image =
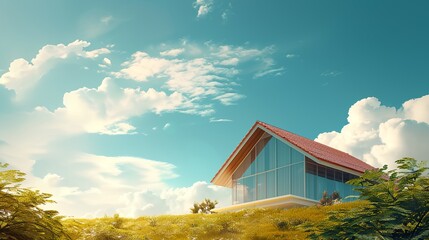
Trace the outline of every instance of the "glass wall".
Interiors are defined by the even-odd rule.
[[[305,193],[304,182],[304,155],[295,150],[279,140],[266,134],[258,142],[250,152],[238,169],[233,173],[233,203],[235,204],[275,197],[290,194],[304,197]]]
[[[291,194],[311,199],[317,201],[321,199],[324,191],[331,195],[334,191],[338,192],[344,201],[350,201],[354,199],[344,199],[350,195],[358,195],[358,192],[354,191],[352,186],[345,183],[349,180],[356,177],[355,175],[318,164],[283,142],[267,134],[265,134],[252,149],[241,165],[237,169],[233,175],[233,204],[248,202],[258,200]]]
[[[358,192],[353,190],[354,186],[345,183],[349,180],[358,177],[354,175],[318,164],[306,157],[306,162],[305,160],[306,168],[306,197],[310,199],[317,200],[321,199],[325,191],[330,195],[335,191],[339,193],[342,198],[342,201],[350,201],[355,200],[351,198],[345,200],[345,197],[352,195],[358,196],[359,194]]]

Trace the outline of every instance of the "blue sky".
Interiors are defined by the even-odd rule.
[[[27,185],[52,193],[58,204],[51,206],[65,215],[90,217],[118,213],[125,216],[138,216],[144,214],[185,213],[192,203],[206,197],[219,200],[221,206],[230,204],[230,191],[209,184],[210,180],[256,120],[260,120],[340,149],[376,166],[387,164],[393,167],[394,159],[407,156],[423,159],[429,153],[425,144],[429,139],[429,46],[429,18],[427,1],[292,1],[196,0],[172,1],[1,1],[0,7],[0,160],[28,173]]]

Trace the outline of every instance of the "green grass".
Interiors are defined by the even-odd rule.
[[[304,230],[306,225],[316,222],[324,221],[329,211],[342,209],[346,210],[365,206],[367,202],[358,201],[350,203],[346,203],[324,207],[318,207],[318,206],[285,210],[277,209],[250,209],[232,213],[206,214],[168,215],[153,217],[140,217],[135,219],[123,218],[118,216],[93,219],[69,219],[62,221],[69,235],[73,239],[98,239],[102,240],[115,239],[149,239],[153,240],[162,239],[277,239],[306,239],[309,233]]]

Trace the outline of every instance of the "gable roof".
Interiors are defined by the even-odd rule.
[[[276,127],[260,121],[257,121],[252,127],[240,143],[215,175],[211,182],[218,185],[225,186],[231,186],[231,178],[232,174],[257,142],[264,132],[266,132],[270,134],[286,141],[292,145],[306,153],[306,154],[315,158],[322,162],[345,168],[357,172],[362,173],[366,170],[375,168],[370,165],[346,153],[325,145],[295,134]]]

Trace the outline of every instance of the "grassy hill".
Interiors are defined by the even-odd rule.
[[[203,239],[307,239],[308,234],[303,227],[316,222],[324,221],[329,211],[343,209],[345,210],[360,207],[368,203],[360,201],[349,203],[345,203],[332,206],[322,207],[313,206],[315,207],[298,208],[286,210],[276,209],[250,209],[232,213],[174,215],[150,217],[140,217],[135,219],[123,218],[118,216],[93,219],[68,219],[63,222],[71,239],[128,239]]]

